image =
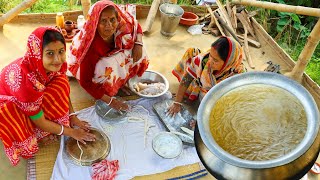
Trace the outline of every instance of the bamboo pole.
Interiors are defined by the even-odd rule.
[[[9,11],[1,17],[0,18],[0,29],[2,29],[3,25],[7,23],[11,20],[17,15],[24,10],[28,8],[34,4],[37,0],[26,0],[20,3],[20,4]]]
[[[288,12],[302,15],[306,15],[311,16],[320,17],[320,9],[318,8],[314,8],[299,6],[297,6],[282,4],[267,2],[258,1],[254,0],[232,0],[232,3],[235,4],[247,5],[248,6],[260,7],[262,8],[275,10],[283,12]]]
[[[151,30],[152,26],[153,23],[158,10],[158,8],[160,4],[160,0],[153,0],[152,4],[149,11],[145,24],[143,30],[143,32],[149,32]]]
[[[285,75],[299,82],[303,81],[302,80],[302,76],[306,67],[320,40],[320,18],[319,18],[315,26],[311,32],[307,40],[307,42],[305,46],[299,56],[296,64],[291,72],[286,74]]]
[[[86,20],[87,18],[87,16],[91,5],[91,1],[89,0],[81,0],[82,10],[83,8],[83,14],[85,18]]]

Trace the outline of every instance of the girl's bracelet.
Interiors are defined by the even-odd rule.
[[[114,97],[111,97],[111,99],[109,103],[107,104],[109,107],[112,102],[114,98],[115,99]]]
[[[134,44],[143,46],[143,43],[141,42],[134,42]]]
[[[182,106],[183,104],[179,102],[175,101],[172,103],[177,104],[178,104]]]
[[[59,134],[56,135],[62,135],[64,131],[64,127],[65,126],[61,125],[61,130]]]
[[[73,112],[74,113],[70,113],[69,116],[70,117],[75,115],[76,117],[77,115],[77,113]]]

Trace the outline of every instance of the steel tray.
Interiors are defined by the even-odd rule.
[[[173,100],[169,99],[162,101],[154,104],[153,107],[155,111],[160,118],[161,122],[165,125],[166,129],[171,132],[175,132],[176,131],[184,134],[190,136],[181,130],[181,127],[185,127],[193,131],[192,127],[190,126],[191,120],[195,120],[193,116],[187,109],[182,106],[182,110],[173,118],[166,115],[166,111],[168,108],[173,102]],[[176,135],[183,141],[184,144],[190,145],[194,145],[194,141],[192,141],[189,139],[180,135]]]

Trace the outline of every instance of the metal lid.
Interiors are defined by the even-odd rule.
[[[66,142],[66,149],[67,153],[72,160],[77,164],[85,166],[89,166],[106,158],[110,151],[111,147],[110,141],[106,134],[96,129],[93,129],[89,131],[96,136],[96,140],[91,142],[87,141],[85,145],[72,138],[69,138]],[[78,143],[82,150],[82,154],[80,148],[78,147]]]

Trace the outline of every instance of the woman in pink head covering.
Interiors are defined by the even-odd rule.
[[[69,70],[85,90],[96,99],[101,99],[117,110],[128,110],[128,105],[121,101],[113,97],[117,94],[120,88],[124,87],[129,79],[136,75],[141,76],[148,67],[149,61],[143,48],[142,37],[142,31],[140,26],[134,18],[128,13],[119,9],[117,5],[108,0],[102,0],[94,4],[90,10],[84,27],[73,39],[70,54],[68,57]]]
[[[5,152],[12,164],[17,165],[20,160],[20,156],[24,158],[31,158],[39,149],[37,141],[53,134],[70,136],[82,142],[94,140],[94,135],[87,132],[89,126],[87,122],[81,121],[74,115],[68,116],[74,111],[69,100],[70,87],[67,78],[65,74],[67,69],[65,50],[65,41],[61,33],[56,29],[52,27],[39,27],[28,37],[27,51],[23,57],[19,58],[3,68],[0,74],[0,139],[3,143]],[[79,129],[70,128],[70,125],[77,125]]]

